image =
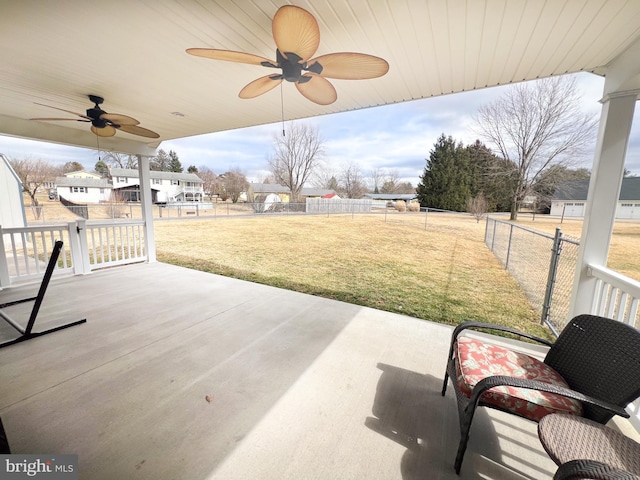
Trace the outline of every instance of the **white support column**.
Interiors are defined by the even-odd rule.
[[[593,166],[584,218],[584,222],[569,313],[569,318],[582,313],[591,313],[596,283],[596,279],[587,276],[587,265],[606,266],[611,238],[624,170],[625,160],[638,91],[628,91],[608,95],[602,100],[603,104]]]
[[[153,204],[149,166],[149,157],[140,155],[137,155],[138,161],[138,168],[139,174],[142,212],[144,223],[144,228],[145,232],[144,237],[146,253],[149,264],[157,261],[156,254],[153,219]]]

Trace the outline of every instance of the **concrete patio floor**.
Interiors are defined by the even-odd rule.
[[[83,276],[53,278],[34,331],[87,317],[87,323],[0,350],[0,413],[13,453],[78,453],[81,479],[445,479],[549,479],[556,468],[538,442],[535,424],[503,413],[479,409],[460,477],[452,469],[459,436],[457,412],[452,387],[444,398],[440,394],[451,327],[399,315],[159,263],[115,267]],[[33,295],[36,285],[0,290],[0,303]],[[28,304],[7,310],[14,319],[26,319]],[[7,340],[16,333],[2,321],[0,339]]]

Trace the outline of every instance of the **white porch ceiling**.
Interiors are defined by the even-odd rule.
[[[139,153],[151,152],[160,141],[281,121],[281,94],[279,88],[253,100],[238,99],[239,89],[254,79],[272,72],[262,67],[197,58],[184,53],[189,47],[206,47],[242,51],[275,59],[275,46],[271,32],[271,19],[284,0],[177,0],[111,0],[107,2],[80,0],[45,2],[38,0],[0,0],[0,133],[79,146],[96,147],[96,137],[88,131],[87,123],[29,121],[33,117],[58,117],[66,114],[34,104],[41,103],[82,113],[91,106],[86,94],[104,96],[103,110],[135,117],[144,127],[160,133],[160,139],[152,141],[119,131],[115,137],[100,139],[100,148]],[[377,79],[357,81],[332,80],[339,98],[333,105],[319,106],[303,98],[291,84],[283,84],[285,119],[295,119],[405,101],[580,71],[606,74],[608,65],[640,39],[640,2],[636,0],[300,0],[293,3],[310,11],[319,22],[321,37],[318,55],[343,51],[363,52],[385,58],[391,66],[388,75]]]

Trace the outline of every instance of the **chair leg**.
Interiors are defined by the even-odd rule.
[[[457,474],[459,475],[469,439],[469,434],[475,411],[476,405],[472,402],[470,402],[465,409],[464,418],[461,418],[461,437],[455,460],[454,467]]]
[[[448,384],[449,375],[448,374],[448,370],[445,371],[445,372],[443,384],[442,389],[442,393],[441,391],[442,396],[445,396]]]

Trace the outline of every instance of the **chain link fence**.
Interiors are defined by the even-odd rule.
[[[554,236],[504,221],[488,217],[486,222],[485,243],[523,289],[532,306],[540,314],[541,323],[548,325],[555,334],[562,330],[567,322],[579,246],[579,241],[564,236],[558,227]]]

